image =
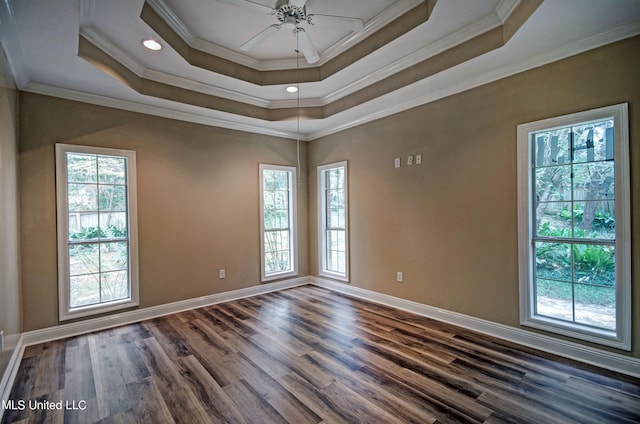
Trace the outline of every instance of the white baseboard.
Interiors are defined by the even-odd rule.
[[[366,300],[404,310],[489,335],[512,342],[635,377],[640,379],[640,359],[622,355],[563,340],[521,329],[418,303],[360,288],[348,284],[312,276],[307,276],[274,282],[167,304],[150,307],[28,332],[16,336],[11,341],[15,347],[9,363],[0,381],[0,401],[8,399],[26,346],[88,333],[137,322],[201,307],[299,286],[306,284],[313,284]],[[0,407],[0,420],[3,411]]]
[[[13,351],[6,368],[0,379],[0,421],[1,421],[4,413],[4,409],[2,406],[9,398],[22,358],[24,351],[24,346],[23,342],[24,338],[22,335],[15,335],[16,341],[12,339],[13,347]]]
[[[32,345],[120,326],[201,307],[299,286],[311,283],[309,277],[300,277],[262,284],[246,288],[156,306],[123,312],[116,314],[27,332],[6,338],[8,348],[15,346],[7,367],[0,380],[0,402],[8,400],[24,351],[25,347]],[[0,421],[4,411],[0,406]]]
[[[286,289],[310,283],[309,277],[299,277],[280,281],[261,284],[254,286],[171,303],[133,310],[97,318],[31,331],[24,333],[24,345],[28,346],[45,342],[69,337],[120,326],[210,305]]]
[[[349,284],[316,277],[309,277],[313,284],[366,300],[404,310],[502,339],[550,353],[635,377],[640,379],[640,359],[611,352],[521,329],[426,305],[356,287]]]

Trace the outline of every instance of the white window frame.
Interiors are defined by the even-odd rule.
[[[135,151],[86,146],[62,144],[55,145],[56,164],[57,235],[58,263],[59,317],[61,321],[83,317],[139,306],[139,299],[137,217],[136,156]],[[73,153],[123,157],[127,158],[127,239],[129,250],[128,264],[129,294],[128,298],[79,307],[70,308],[70,299],[69,286],[70,282],[69,257],[69,228],[68,215],[67,164],[66,157],[67,153]]]
[[[625,103],[519,125],[517,130],[518,172],[519,282],[520,296],[520,323],[523,325],[574,338],[629,351],[631,347],[631,244],[629,146],[628,105]],[[535,229],[535,220],[533,208],[533,152],[532,133],[602,120],[614,119],[614,181],[616,224],[615,244],[616,290],[616,331],[610,331],[580,325],[535,314],[534,282],[535,266],[534,250],[532,246]]]
[[[261,281],[264,282],[298,275],[297,208],[297,183],[296,167],[264,164],[259,164],[259,171],[260,207],[260,241],[261,263]],[[290,262],[291,266],[289,270],[266,274],[265,239],[264,204],[264,193],[263,174],[265,170],[284,171],[288,173],[289,185],[289,228]]]
[[[339,162],[318,166],[317,170],[318,190],[318,253],[319,275],[330,278],[342,281],[349,282],[350,276],[349,264],[350,260],[349,247],[349,211],[348,164],[346,160]],[[345,237],[345,274],[334,271],[328,269],[327,262],[327,229],[327,205],[325,191],[326,193],[326,172],[338,168],[344,168],[345,210],[345,225],[344,229]]]

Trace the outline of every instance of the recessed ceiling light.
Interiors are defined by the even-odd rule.
[[[152,39],[144,39],[146,40],[142,40],[142,43],[146,48],[150,50],[157,51],[162,49],[162,45],[156,41]]]
[[[288,86],[286,89],[287,92],[292,93],[296,93],[298,90],[297,86]]]

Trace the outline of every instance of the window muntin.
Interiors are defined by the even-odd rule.
[[[263,281],[295,275],[297,271],[295,200],[295,168],[283,166],[260,165],[261,217],[261,245],[262,259],[261,264]]]
[[[348,281],[348,198],[347,175],[347,162],[342,162],[318,167],[319,195],[319,228],[320,275],[338,279]]]
[[[625,104],[519,126],[520,212],[521,322],[526,325],[624,349],[630,349],[630,305],[629,301],[630,283],[628,148]]]
[[[138,301],[135,178],[135,152],[91,147],[57,144],[56,151],[58,219],[59,292],[59,314],[61,320],[90,315],[137,305]]]

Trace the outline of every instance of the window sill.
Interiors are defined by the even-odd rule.
[[[120,310],[139,306],[139,302],[129,299],[123,299],[121,300],[101,304],[75,308],[65,312],[61,311],[59,315],[59,320],[64,321],[87,317]]]
[[[286,271],[288,272],[284,272],[273,274],[271,274],[267,276],[262,276],[261,282],[263,283],[281,279],[290,277],[294,277],[298,276],[298,275],[297,271]]]
[[[521,321],[521,325],[581,340],[626,351],[631,351],[631,344],[629,340],[625,340],[617,337],[614,331],[601,330],[542,316],[537,315]]]
[[[327,278],[344,282],[349,283],[349,278],[348,276],[343,274],[335,273],[328,271],[323,271],[319,273],[319,276]]]

